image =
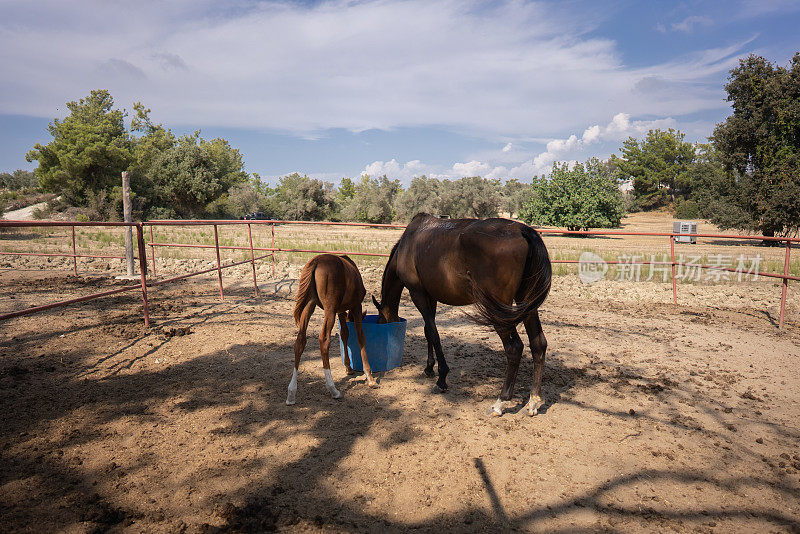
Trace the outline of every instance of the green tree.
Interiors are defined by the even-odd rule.
[[[270,207],[279,217],[289,220],[323,220],[329,218],[335,209],[335,196],[333,184],[316,179],[312,179],[307,176],[294,173],[281,178],[274,194],[270,199]]]
[[[423,212],[438,215],[440,210],[440,183],[438,179],[428,177],[424,175],[413,178],[408,188],[400,193],[397,197],[395,204],[395,208],[398,220],[406,222],[410,221],[417,213]]]
[[[124,112],[113,109],[114,101],[109,92],[104,90],[93,90],[89,96],[76,102],[72,101],[66,104],[70,114],[63,120],[56,119],[47,127],[54,140],[46,145],[37,144],[26,155],[27,161],[39,161],[35,173],[43,191],[61,193],[69,202],[78,203],[85,201],[89,192],[97,193],[102,190],[110,189],[120,182],[120,173],[127,168],[131,161],[130,139],[123,122]]]
[[[713,143],[699,143],[696,147],[696,154],[694,162],[689,168],[688,175],[693,185],[693,190],[690,202],[696,205],[698,216],[708,219],[715,224],[723,228],[731,228],[738,227],[747,222],[747,214],[736,206],[732,193],[736,192],[736,181],[733,173],[725,170],[720,154]],[[678,218],[692,218],[681,215],[676,213]]]
[[[455,218],[479,218],[496,217],[500,211],[501,199],[496,182],[477,176],[465,177],[453,181],[444,180],[441,185],[440,192],[441,200],[440,209],[442,214]]]
[[[401,189],[399,180],[390,180],[384,175],[378,178],[372,178],[364,173],[359,183],[355,187],[355,195],[342,207],[342,216],[344,220],[364,222],[376,224],[383,223],[389,223],[395,218],[394,203],[397,196]]]
[[[512,217],[519,214],[523,206],[530,196],[531,184],[522,183],[516,179],[510,179],[504,184],[500,190],[501,202],[501,209],[506,212]]]
[[[248,214],[260,211],[268,211],[267,204],[267,198],[257,186],[253,182],[237,183],[229,189],[226,201],[227,203],[224,210],[226,215],[238,218]]]
[[[622,158],[614,160],[622,176],[633,180],[633,193],[639,207],[643,209],[652,209],[667,205],[691,192],[691,184],[686,173],[694,158],[694,148],[692,144],[684,141],[685,134],[671,128],[665,132],[659,129],[649,131],[645,140],[639,141],[631,137],[623,142]]]
[[[0,174],[0,188],[12,190],[29,189],[38,188],[38,181],[34,172],[28,171],[21,169],[17,169],[12,173],[4,172]]]
[[[175,216],[175,210],[168,206],[159,206],[158,202],[167,202],[157,196],[157,189],[153,180],[154,175],[153,166],[158,158],[176,145],[177,140],[173,133],[160,124],[153,124],[149,116],[150,110],[146,108],[138,101],[134,106],[134,117],[131,122],[131,131],[140,134],[131,136],[132,150],[132,159],[129,169],[131,173],[131,194],[134,211],[147,213],[150,218],[170,218]]]
[[[765,236],[784,235],[796,231],[800,225],[800,51],[793,57],[788,67],[776,67],[762,57],[752,55],[741,60],[738,67],[732,70],[725,88],[734,113],[717,126],[712,137],[723,165],[732,174],[724,184],[720,204],[721,216],[711,217],[720,227],[759,231]]]
[[[524,206],[520,214],[521,219],[529,224],[564,227],[573,231],[594,228],[609,228],[619,226],[623,214],[623,200],[615,176],[609,171],[609,167],[595,157],[583,164],[576,164],[571,170],[568,163],[555,164],[549,179],[543,177],[534,179],[532,193],[530,199]]]
[[[149,179],[154,188],[155,205],[174,210],[175,214],[182,217],[203,217],[208,211],[207,206],[216,201],[234,185],[247,181],[247,174],[243,169],[243,161],[239,151],[230,147],[226,140],[218,139],[207,141],[199,137],[199,131],[193,134],[182,136],[173,147],[159,154],[153,162],[148,171]]]
[[[356,187],[353,181],[349,177],[344,177],[341,181],[337,193],[337,200],[341,205],[345,204],[356,195]]]

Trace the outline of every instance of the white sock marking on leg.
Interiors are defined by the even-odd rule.
[[[332,396],[333,398],[337,398],[341,397],[341,393],[336,389],[332,376],[330,369],[324,369],[326,387]]]
[[[294,369],[291,380],[288,387],[288,392],[286,402],[287,405],[291,405],[295,404],[296,399],[297,383],[297,369]]]

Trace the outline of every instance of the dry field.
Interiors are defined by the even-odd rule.
[[[663,531],[752,532],[800,530],[800,364],[800,324],[796,283],[790,285],[786,330],[776,329],[780,284],[766,279],[745,283],[681,283],[678,289],[681,306],[672,306],[670,283],[607,280],[584,286],[573,273],[557,276],[541,314],[549,345],[544,381],[546,409],[533,419],[516,410],[496,419],[485,414],[501,388],[504,365],[501,343],[493,332],[470,323],[459,308],[440,306],[438,324],[451,371],[447,395],[430,395],[433,382],[422,374],[426,352],[421,318],[405,298],[400,311],[409,321],[403,366],[381,376],[379,389],[367,389],[362,377],[346,377],[340,361],[333,360],[333,374],[345,398],[333,401],[326,392],[313,333],[301,367],[297,406],[284,405],[295,333],[288,290],[304,256],[296,255],[291,262],[281,255],[273,279],[269,260],[259,264],[260,297],[253,298],[249,266],[225,271],[226,300],[219,302],[213,275],[151,290],[153,329],[143,329],[140,299],[135,292],[0,323],[0,531],[251,532],[267,530],[324,532],[487,531]],[[10,310],[114,287],[119,262],[82,260],[79,277],[41,267],[67,267],[61,260],[3,258],[1,310]],[[607,254],[669,251],[664,238],[584,240],[549,236],[550,254],[578,254],[588,248]],[[356,241],[370,250],[385,251],[399,232],[337,229],[335,249]],[[686,248],[694,254],[752,254],[782,262],[783,249],[704,242]],[[157,251],[159,275],[206,264],[209,257],[190,259]],[[276,234],[287,243],[323,243],[328,232],[277,227]],[[61,239],[30,231],[23,240],[1,239],[10,248],[57,246]],[[378,292],[382,261],[357,258],[370,292]],[[520,371],[516,396],[522,409],[532,379],[529,352]],[[310,333],[319,331],[320,314],[313,318]],[[269,247],[269,231],[256,238]],[[642,229],[649,222],[640,215],[635,227]]]
[[[278,225],[274,228],[275,247],[285,249],[306,249],[380,253],[387,254],[401,233],[402,229],[372,229],[344,226]],[[654,254],[657,260],[669,255],[669,239],[665,237],[643,236],[628,236],[570,237],[559,235],[548,235],[544,237],[552,259],[577,259],[583,251],[593,251],[607,260],[618,260],[620,255],[639,256],[648,262]],[[205,244],[209,249],[156,247],[157,269],[167,272],[182,272],[188,265],[215,262],[213,227],[209,226],[181,227],[155,227],[153,238],[156,243]],[[761,271],[783,272],[785,248],[759,246],[759,240],[743,241],[720,238],[700,238],[697,244],[676,244],[676,256],[686,259],[699,256],[703,263],[713,263],[718,255],[733,261],[740,255],[750,258],[760,256]],[[0,252],[23,251],[72,253],[71,230],[66,227],[6,229],[0,234]],[[122,230],[117,228],[79,227],[75,230],[78,254],[123,255],[124,240]],[[621,231],[654,232],[671,232],[672,216],[666,213],[634,213],[623,220]],[[247,227],[243,225],[219,226],[219,242],[221,246],[249,247]],[[121,260],[79,259],[79,269],[99,272],[121,269]],[[272,247],[273,231],[271,225],[252,223],[253,247]],[[313,254],[293,253],[279,253],[278,260],[303,265]],[[239,261],[249,259],[249,250],[222,250],[223,260]],[[701,220],[700,233],[737,234],[732,231],[725,232]],[[382,266],[386,260],[379,257],[361,257],[360,265]],[[789,272],[800,276],[800,253],[794,252]],[[65,268],[71,267],[71,261],[54,258],[50,264]],[[558,266],[556,272],[562,274],[575,273],[575,267]],[[145,241],[150,243],[150,230],[145,228]],[[8,261],[6,267],[25,265]],[[152,252],[148,246],[148,258]],[[609,276],[614,277],[613,269]]]

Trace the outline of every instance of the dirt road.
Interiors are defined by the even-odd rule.
[[[20,209],[8,211],[2,214],[2,219],[11,220],[34,220],[33,212],[38,209],[42,209],[47,206],[47,202],[42,202],[40,203],[34,204]]]

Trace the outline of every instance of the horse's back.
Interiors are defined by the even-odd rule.
[[[453,305],[464,305],[472,302],[472,282],[477,283],[501,300],[510,302],[521,282],[528,254],[529,244],[523,235],[525,225],[502,218],[441,220],[430,216],[415,218],[404,236],[405,242],[399,253],[398,261],[407,285],[419,287],[441,302]]]
[[[361,302],[366,294],[366,290],[360,272],[353,260],[346,256],[339,256],[331,254],[321,254],[313,259],[315,266],[314,276],[316,285],[317,297],[320,305],[324,310],[326,306],[334,307],[337,312],[349,310],[351,306]]]

